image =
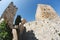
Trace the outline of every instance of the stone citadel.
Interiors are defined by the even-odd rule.
[[[30,33],[26,33],[27,40],[60,40],[60,19],[57,14],[55,10],[49,5],[43,4],[38,4],[38,5],[35,17],[35,21],[32,21],[24,24],[24,25],[26,28],[26,32],[33,31]],[[35,35],[32,34],[33,32],[34,34]],[[34,36],[35,36],[35,37],[34,38]]]
[[[3,17],[5,21],[6,19],[6,24],[7,22],[10,27],[11,29],[12,27],[13,39],[13,40],[60,40],[60,18],[57,14],[55,10],[49,5],[43,4],[38,4],[37,7],[35,18],[35,20],[30,22],[26,22],[26,20],[24,19],[20,20],[23,22],[19,23],[19,25],[17,25],[13,26],[13,23],[14,17],[16,13],[17,9],[13,4],[14,3],[10,3],[8,7],[4,12],[2,16],[2,19]],[[20,29],[18,30],[20,31],[17,33],[16,29]],[[19,36],[17,35],[19,33]],[[11,10],[12,10],[12,11],[11,12]],[[8,15],[9,15],[9,16],[8,17]],[[19,39],[19,38],[20,38],[21,39]]]

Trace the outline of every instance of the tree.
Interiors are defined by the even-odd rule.
[[[12,40],[13,36],[11,32],[12,32],[10,28],[6,25],[5,21],[2,21],[2,23],[0,23],[0,40]]]
[[[22,16],[18,15],[15,21],[15,25],[19,25],[19,24],[21,21],[21,17]]]

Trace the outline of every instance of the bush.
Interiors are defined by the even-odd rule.
[[[12,35],[11,30],[8,26],[7,28],[6,24],[4,20],[1,24],[0,22],[0,40],[12,40]]]

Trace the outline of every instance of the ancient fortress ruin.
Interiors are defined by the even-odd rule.
[[[56,12],[50,5],[42,4],[38,4],[36,13],[35,17],[35,21],[32,21],[24,24],[24,25],[26,28],[26,32],[30,32],[31,33],[26,33],[27,39],[28,40],[60,40],[60,19]],[[33,33],[34,33],[34,34],[33,35]]]
[[[1,18],[5,18],[4,19],[9,26],[12,30],[13,36],[13,40],[56,40],[60,40],[60,19],[56,12],[50,5],[42,4],[38,4],[37,7],[35,18],[35,20],[30,22],[27,22],[27,24],[25,19],[21,20],[22,22],[18,24],[20,25],[17,25],[13,26],[13,22],[15,14],[16,14],[17,8],[18,7],[14,6],[15,5],[11,2],[4,12],[2,16],[1,17]],[[17,29],[20,31],[17,33],[16,29]],[[17,34],[19,33],[19,37]],[[19,39],[19,38],[20,38],[21,39]]]

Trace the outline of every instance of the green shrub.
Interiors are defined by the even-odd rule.
[[[0,25],[0,40],[12,40],[12,35],[11,30],[8,26],[7,28],[6,24],[4,20]]]

